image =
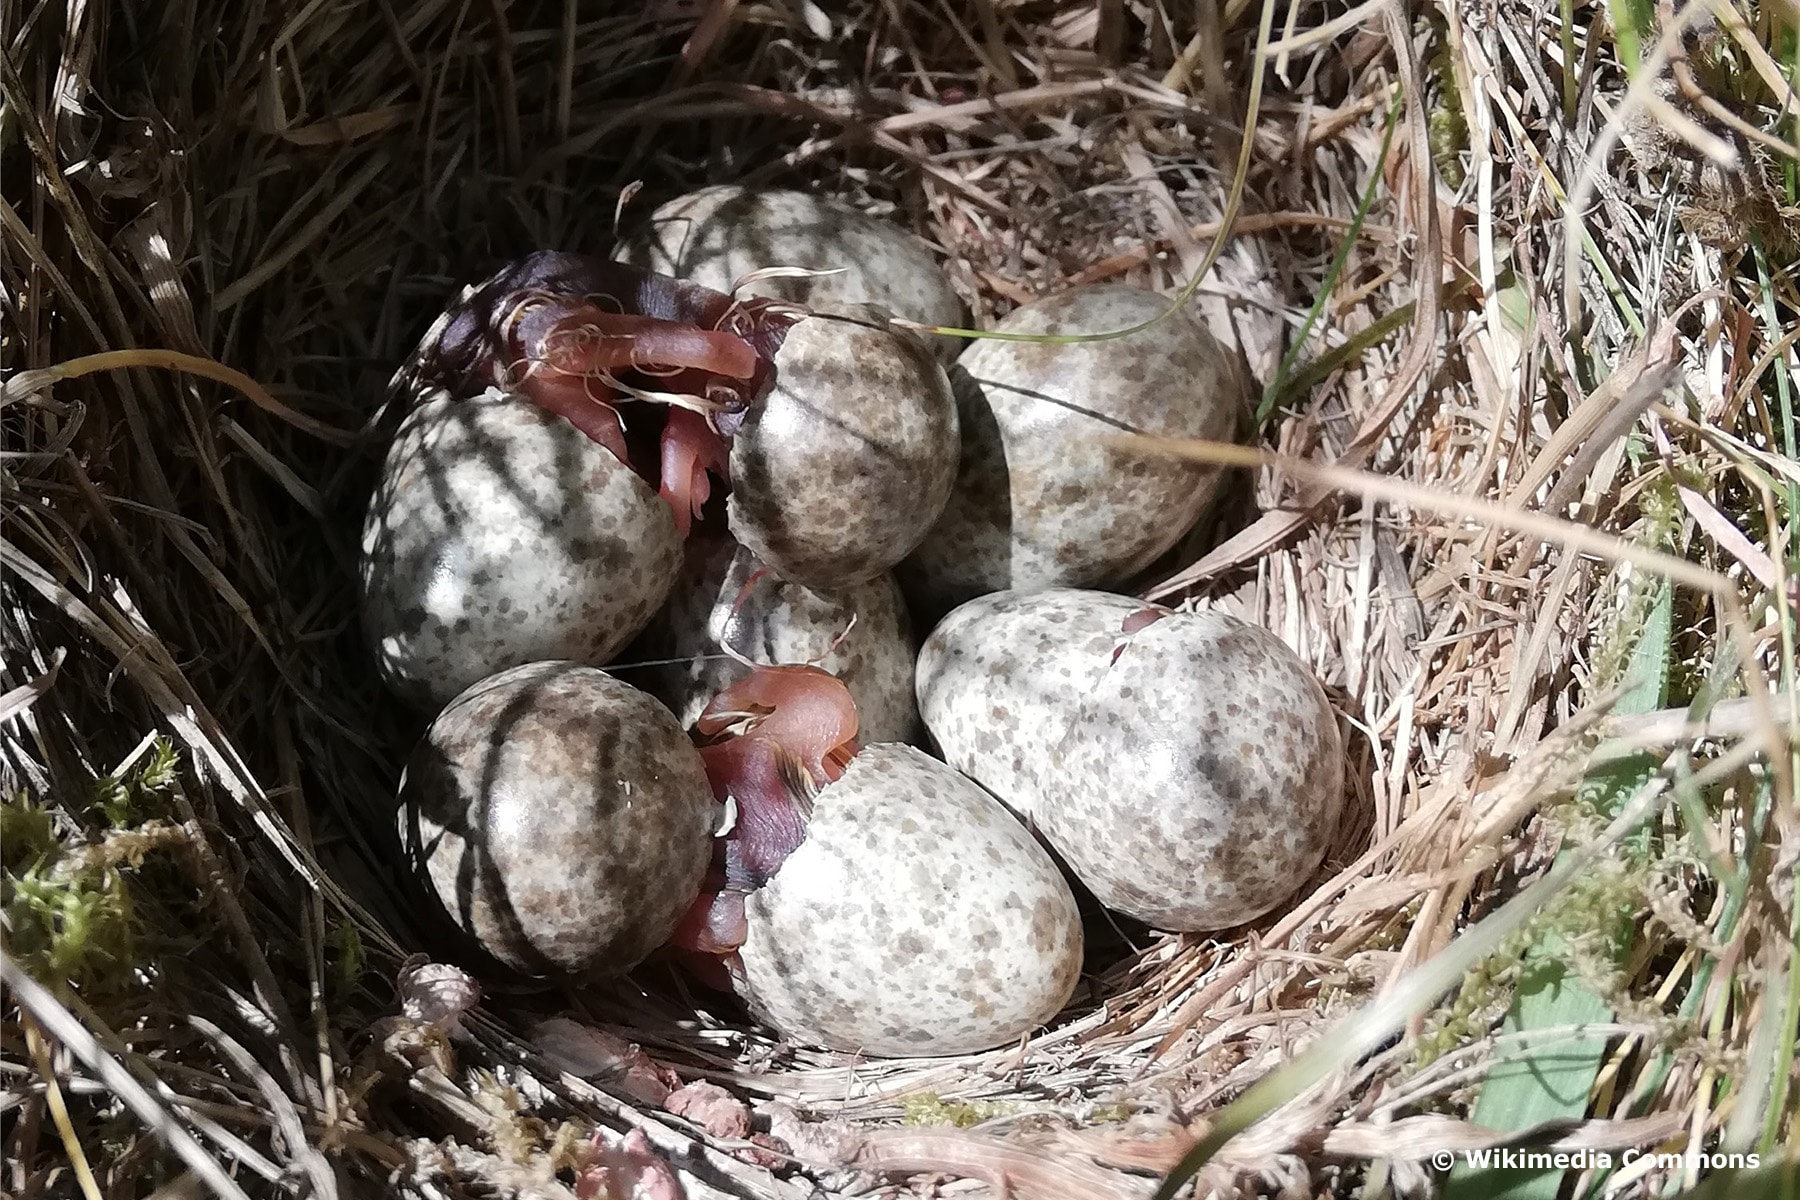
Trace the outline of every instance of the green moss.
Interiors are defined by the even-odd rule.
[[[366,953],[360,934],[354,925],[347,921],[339,921],[328,925],[323,945],[329,1001],[335,1008],[349,1001],[355,994],[366,968]]]
[[[1451,189],[1459,188],[1467,176],[1461,155],[1469,147],[1469,131],[1455,91],[1454,79],[1446,75],[1444,83],[1450,93],[1432,106],[1427,119],[1429,143],[1434,163],[1439,174]]]
[[[165,737],[154,741],[146,761],[125,780],[106,775],[96,782],[93,808],[109,827],[126,828],[167,812],[166,794],[175,782],[179,759],[173,744]]]
[[[1451,189],[1460,188],[1466,177],[1462,155],[1470,149],[1470,138],[1448,38],[1448,31],[1441,20],[1433,20],[1435,48],[1427,60],[1427,127],[1429,148],[1438,174]]]
[[[51,987],[66,986],[84,993],[111,993],[129,984],[135,941],[134,909],[120,870],[110,866],[90,867],[70,862],[59,850],[50,850],[18,870],[10,867],[0,879],[0,905],[9,931],[8,952],[36,979]],[[9,812],[6,824],[29,823],[30,815]],[[9,811],[30,802],[15,799],[4,805]]]
[[[999,1117],[1010,1115],[1019,1110],[1017,1105],[1003,1102],[947,1100],[936,1093],[927,1092],[908,1096],[904,1102],[904,1123],[913,1126],[937,1126],[948,1125],[965,1128]]]
[[[175,781],[179,758],[170,743],[159,740],[139,768],[122,778],[102,777],[78,812],[59,814],[21,793],[0,801],[0,907],[8,929],[7,952],[47,987],[77,991],[90,999],[120,993],[134,986],[143,926],[129,880],[153,854],[186,841],[181,829],[158,816],[167,809],[165,792]],[[76,825],[76,816],[95,821],[96,829]]]
[[[30,865],[58,852],[59,848],[51,813],[22,794],[0,803],[0,865],[9,876],[25,871]]]
[[[1133,1116],[1135,1111],[1133,1107],[1124,1103],[1115,1103],[1097,1106],[1086,1115],[1090,1124],[1116,1124],[1125,1122]]]

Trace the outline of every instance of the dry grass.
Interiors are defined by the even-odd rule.
[[[622,18],[570,3],[87,4],[0,0],[0,344],[5,350],[4,814],[7,954],[0,1069],[10,1195],[570,1195],[592,1131],[614,1146],[633,1128],[678,1167],[690,1195],[794,1196],[963,1177],[1014,1197],[1142,1197],[1197,1144],[1220,1192],[1425,1194],[1433,1153],[1506,1141],[1465,1118],[1491,1062],[1525,1044],[1583,1037],[1603,1047],[1586,1101],[1540,1139],[1566,1148],[1759,1149],[1800,1142],[1792,726],[1794,453],[1791,113],[1782,18],[1762,10],[1580,6],[1275,6],[1246,172],[1235,181],[1260,9],[1091,0],[651,3]],[[1251,488],[1145,590],[1213,600],[1279,631],[1320,670],[1352,730],[1359,818],[1295,909],[1223,939],[1126,935],[1061,1025],[1017,1048],[958,1061],[858,1062],[781,1045],[724,1013],[694,1012],[656,971],[614,994],[470,998],[405,961],[422,940],[393,891],[377,821],[418,724],[375,691],[354,632],[352,531],[382,440],[387,379],[449,295],[508,256],[539,247],[607,250],[620,189],[641,180],[637,209],[703,180],[812,186],[893,216],[934,241],[981,323],[1032,296],[1105,277],[1175,290],[1205,262],[1236,182],[1243,202],[1196,299],[1237,338],[1272,407]],[[793,1154],[761,1158],[659,1108],[665,1069],[730,1085]],[[1498,1027],[1535,945],[1593,992],[1609,1017],[1577,1029]],[[1622,1192],[1667,1195],[1700,1173],[1665,1165],[1612,1175]],[[593,1041],[557,1015],[635,1042]]]

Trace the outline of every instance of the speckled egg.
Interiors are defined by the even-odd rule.
[[[422,707],[436,708],[479,679],[513,665],[552,658],[602,664],[645,627],[681,570],[681,541],[668,505],[629,467],[566,420],[493,388],[471,399],[428,396],[407,416],[393,441],[367,511],[362,534],[361,577],[364,626],[381,676],[394,691]]]
[[[1120,432],[1229,441],[1249,409],[1245,378],[1233,356],[1184,308],[1151,327],[1125,338],[1064,344],[979,339],[953,366],[962,432],[958,483],[933,531],[896,572],[916,610],[934,615],[993,590],[1119,586],[1175,546],[1203,514],[1222,478],[1216,466],[1109,446],[1103,438]],[[1165,312],[1171,300],[1152,291],[1100,284],[1017,308],[996,329],[1013,334],[1089,334],[1127,329]]]
[[[916,664],[916,697],[922,718],[945,761],[989,790],[1023,817],[1032,816],[1042,769],[1059,746],[1073,716],[1075,701],[1089,692],[1106,668],[1123,620],[1144,607],[1142,601],[1096,592],[1055,589],[1035,593],[995,592],[962,605],[942,620],[922,645]]]
[[[731,539],[714,535],[690,539],[683,574],[663,609],[622,660],[655,663],[643,668],[614,666],[614,673],[660,698],[685,726],[691,726],[712,697],[748,673],[749,668],[722,653],[725,645],[758,664],[811,663],[843,680],[854,700],[863,739],[876,742],[911,742],[920,732],[914,693],[914,632],[898,588],[888,574],[841,589],[819,590],[784,581]]]
[[[988,597],[972,603],[973,614],[953,613],[929,639],[920,660],[920,696],[927,725],[952,762],[968,763],[970,773],[1024,810],[1085,885],[1108,907],[1162,929],[1215,931],[1258,918],[1287,900],[1321,864],[1336,833],[1343,804],[1343,749],[1335,715],[1311,670],[1283,641],[1262,628],[1216,612],[1179,613],[1139,603],[1123,614],[1120,596],[1065,590],[1024,597]],[[977,647],[1011,643],[1043,657],[1050,667],[1022,666]]]
[[[876,578],[913,550],[942,511],[954,481],[959,434],[955,400],[943,370],[919,338],[890,326],[873,310],[852,307],[842,316],[810,316],[791,327],[774,358],[775,386],[738,428],[729,450],[729,521],[733,536],[786,579],[815,588],[842,588]]]
[[[666,203],[654,212],[645,231],[625,243],[615,255],[624,261],[729,293],[736,279],[773,266],[835,272],[824,276],[759,279],[741,293],[802,303],[818,311],[836,311],[849,304],[874,303],[901,317],[924,325],[959,327],[964,320],[964,306],[941,272],[928,245],[897,224],[874,218],[838,200],[793,191],[748,189],[729,185],[704,188]]]
[[[1343,800],[1343,750],[1334,713],[1313,673],[1280,638],[1266,630],[1218,612],[1171,614],[1130,635],[1121,653],[1076,707],[1057,765],[1044,779],[1038,820],[1044,832],[1103,904],[1157,927],[1186,931],[1220,930],[1257,918],[1289,898],[1321,864],[1336,833]]]
[[[530,975],[628,971],[665,940],[698,894],[711,855],[717,812],[701,757],[670,713],[654,699],[591,667],[550,661],[523,665],[478,682],[445,707],[413,754],[402,779],[400,834],[409,859],[458,926],[498,961]]]
[[[748,937],[741,949],[740,991],[756,1015],[789,1037],[844,1051],[886,1056],[932,1056],[974,1052],[1005,1044],[1051,1019],[1070,998],[1079,976],[1083,937],[1073,894],[1052,860],[1023,826],[974,784],[918,750],[897,744],[864,747],[840,779],[818,793],[806,838],[774,877],[745,900]]]

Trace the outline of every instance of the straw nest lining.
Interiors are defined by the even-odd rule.
[[[1429,958],[1545,865],[1569,822],[1526,819],[1581,777],[1580,732],[1549,741],[1625,653],[1599,635],[1648,594],[1558,542],[1509,541],[1462,510],[1295,503],[1329,495],[1269,469],[1149,591],[1216,602],[1284,635],[1331,685],[1353,735],[1356,812],[1332,861],[1289,911],[1225,939],[1123,935],[1058,1026],[1016,1049],[959,1060],[863,1063],[792,1047],[683,1001],[666,974],[605,995],[470,999],[458,975],[402,962],[417,942],[364,817],[383,808],[419,724],[376,690],[354,627],[354,528],[381,442],[379,407],[389,376],[455,289],[531,248],[607,250],[620,190],[642,182],[641,207],[705,181],[805,186],[847,197],[931,239],[982,325],[1029,297],[1105,277],[1173,290],[1199,266],[1231,186],[1257,14],[1228,5],[1226,31],[1197,29],[1154,6],[1090,4],[735,6],[596,19],[572,5],[307,6],[291,14],[185,0],[144,22],[82,4],[17,9],[5,63],[8,365],[63,373],[8,378],[5,754],[13,847],[85,846],[59,868],[95,931],[85,944],[19,942],[31,897],[14,887],[8,953],[64,987],[42,995],[8,969],[31,1018],[6,1030],[21,1185],[69,1187],[57,1105],[67,1105],[105,1186],[126,1194],[185,1170],[219,1191],[311,1187],[322,1194],[566,1194],[589,1161],[588,1131],[614,1146],[633,1127],[679,1168],[689,1193],[796,1196],[930,1174],[970,1177],[1023,1196],[1139,1197],[1205,1132],[1214,1110]],[[1494,147],[1538,137],[1570,181],[1618,75],[1591,69],[1570,112],[1527,71],[1524,121],[1468,89],[1470,62],[1493,69],[1493,37],[1422,21],[1407,39],[1384,9],[1311,35],[1302,9],[1266,82],[1237,230],[1197,297],[1278,402],[1264,436],[1282,454],[1373,469],[1442,495],[1500,500],[1537,494],[1548,435],[1542,400],[1593,386],[1583,362],[1550,382],[1519,366],[1515,295],[1588,338],[1594,363],[1615,364],[1632,337],[1613,304],[1564,309],[1554,208],[1525,181],[1492,174]],[[1493,1046],[1483,1036],[1507,999],[1504,977],[1410,1028],[1457,1054],[1378,1045],[1224,1150],[1207,1179],[1299,1188],[1345,1182],[1379,1159],[1402,1191],[1421,1187],[1428,1153],[1485,1139],[1447,1115]],[[1615,1019],[1677,1057],[1648,1099],[1597,1110],[1587,1136],[1615,1148],[1671,1138],[1688,1126],[1701,1079],[1750,1037],[1740,1014],[1703,1039],[1659,1008],[1642,962],[1613,990],[1644,1001]],[[1718,263],[1602,178],[1616,277],[1646,314],[1673,310],[1671,271],[1715,272]],[[709,1135],[660,1108],[673,1072],[728,1085],[780,1144]],[[1662,959],[1717,934],[1704,881],[1656,878]],[[1562,499],[1595,501],[1647,477],[1609,449]],[[1631,493],[1596,509],[1623,529],[1665,516]],[[1719,371],[1702,345],[1678,344],[1700,392]],[[1703,437],[1665,421],[1657,435],[1700,455]],[[58,1088],[19,1084],[54,1052]],[[1495,277],[1496,214],[1510,257]]]

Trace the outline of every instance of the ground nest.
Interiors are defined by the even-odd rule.
[[[198,0],[148,7],[0,1],[0,347],[4,347],[4,981],[0,1097],[11,1195],[769,1196],[981,1190],[1035,1200],[1198,1194],[1670,1195],[1800,1143],[1792,718],[1795,431],[1791,392],[1793,126],[1767,15],[1587,5],[1182,5],[1115,0],[645,3],[310,4],[289,10]],[[511,257],[545,248],[607,253],[620,216],[716,181],[837,195],[926,237],[981,328],[1027,300],[1100,279],[1181,292],[1241,351],[1262,406],[1231,500],[1142,585],[1149,598],[1217,605],[1278,633],[1314,667],[1342,715],[1352,802],[1334,854],[1287,908],[1222,937],[1169,936],[1094,917],[1083,985],[1055,1024],[1007,1050],[953,1060],[861,1060],[787,1044],[654,965],[611,989],[511,994],[434,960],[375,828],[422,723],[378,690],[356,624],[356,527],[388,430],[388,381],[449,298]],[[1448,1156],[1509,1145],[1588,1157],[1495,1175]]]

